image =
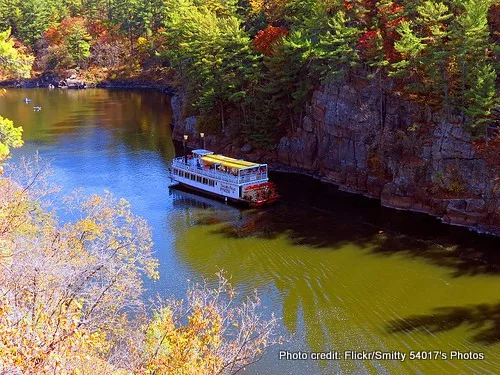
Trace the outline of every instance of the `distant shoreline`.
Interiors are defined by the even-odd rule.
[[[106,80],[97,83],[87,82],[84,79],[85,88],[69,88],[66,86],[60,86],[60,82],[69,79],[61,75],[49,74],[43,74],[38,78],[12,79],[0,81],[0,87],[21,88],[47,88],[52,84],[55,88],[66,89],[104,88],[129,89],[148,89],[160,91],[165,94],[170,95],[174,95],[176,90],[172,84],[151,82],[146,79],[126,79]]]

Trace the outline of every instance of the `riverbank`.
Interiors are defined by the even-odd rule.
[[[242,142],[242,138],[222,134],[217,136],[206,134],[205,139],[207,148],[235,157],[269,163],[271,170],[303,174],[337,186],[340,190],[379,200],[383,206],[406,211],[425,213],[438,218],[444,223],[466,227],[476,232],[500,236],[500,182],[497,169],[491,167],[487,159],[479,154],[470,135],[464,131],[460,120],[444,121],[436,114],[396,97],[380,97],[380,92],[371,86],[358,89],[347,86],[332,86],[317,89],[300,127],[282,137],[277,146],[271,150],[256,149],[251,144]],[[94,87],[125,89],[150,89],[160,91],[171,97],[173,138],[181,142],[184,134],[189,135],[189,144],[192,148],[201,146],[196,116],[184,118],[184,97],[168,84],[149,81],[143,78],[106,80],[96,83]],[[52,81],[45,76],[34,80],[21,81],[22,87],[47,87]],[[383,100],[386,106],[383,124],[380,120],[379,103]]]
[[[150,89],[160,91],[167,95],[174,95],[176,91],[171,82],[163,77],[154,80],[151,74],[145,74],[134,77],[123,77],[119,76],[112,78],[117,75],[111,72],[95,71],[79,71],[72,69],[67,71],[58,73],[38,73],[35,77],[24,79],[8,79],[0,81],[0,87],[35,88],[47,88],[51,87],[58,88],[73,88],[77,89],[92,88],[139,89]],[[72,81],[75,87],[71,87]]]
[[[359,87],[344,85],[331,85],[317,88],[300,126],[284,135],[273,150],[256,149],[236,134],[227,133],[217,136],[205,135],[207,148],[230,156],[269,163],[271,169],[304,174],[338,186],[340,190],[379,200],[383,206],[399,210],[423,213],[439,218],[443,223],[466,227],[477,232],[500,237],[500,182],[498,166],[494,157],[489,157],[479,149],[475,140],[465,131],[461,118],[446,119],[443,115],[393,94],[382,93],[379,88],[371,84],[366,84]],[[184,134],[188,135],[194,148],[199,139],[196,116],[184,118],[184,100],[181,93],[172,98],[174,138],[181,141]]]

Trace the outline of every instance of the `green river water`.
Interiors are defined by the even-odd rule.
[[[134,212],[145,217],[153,228],[156,256],[160,261],[160,281],[145,281],[147,299],[156,294],[181,297],[186,290],[186,280],[213,280],[218,269],[225,269],[242,296],[257,287],[262,298],[264,316],[273,311],[281,318],[283,334],[289,335],[291,341],[268,351],[261,361],[245,370],[250,374],[500,374],[500,241],[440,224],[433,218],[381,208],[377,202],[343,193],[309,178],[275,173],[271,177],[278,185],[282,198],[277,204],[263,209],[242,209],[174,188],[169,177],[168,164],[177,151],[171,138],[169,98],[156,92],[125,91],[96,89],[73,91],[38,89],[8,89],[6,97],[0,101],[0,114],[24,127],[25,147],[14,151],[13,162],[38,150],[43,159],[49,160],[54,171],[53,179],[67,193],[80,186],[88,194],[107,189],[131,202]],[[376,351],[406,354],[405,360],[358,360],[345,358],[347,351],[367,352]],[[340,359],[319,361],[310,359],[312,352],[336,352]],[[280,351],[301,352],[309,359],[280,360]],[[43,107],[39,113],[32,110],[35,104]],[[28,105],[22,101],[26,96],[33,100]],[[420,359],[408,357],[421,351]],[[464,359],[478,356],[485,359]]]

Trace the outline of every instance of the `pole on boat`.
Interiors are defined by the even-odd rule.
[[[186,143],[188,139],[188,135],[185,134],[183,137],[183,141],[184,157],[184,161],[186,165],[187,163],[187,154]]]
[[[205,134],[204,132],[200,132],[200,136],[202,140],[202,143],[203,149],[206,149],[205,142]]]

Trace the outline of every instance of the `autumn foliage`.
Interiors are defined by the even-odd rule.
[[[344,8],[351,12],[352,17],[369,26],[369,29],[361,34],[358,41],[358,48],[363,56],[368,58],[372,58],[374,54],[374,50],[381,49],[384,55],[384,59],[389,62],[397,62],[400,56],[393,46],[395,42],[400,38],[397,29],[405,19],[404,14],[406,8],[402,5],[392,1],[379,4],[373,1],[364,0],[362,1],[344,2]],[[365,9],[361,13],[359,9]]]
[[[63,209],[71,221],[61,222],[47,199],[58,190],[47,181],[48,171],[39,160],[23,162],[0,178],[0,374],[100,374],[231,374],[259,358],[265,348],[274,343],[277,321],[273,316],[263,320],[257,310],[260,300],[255,295],[237,304],[234,291],[221,275],[218,287],[194,284],[189,289],[186,301],[168,300],[160,303],[152,320],[148,317],[141,293],[143,276],[157,278],[157,261],[152,255],[151,231],[145,220],[133,214],[127,201],[113,197],[111,193],[86,197],[77,192],[63,200]]]
[[[273,315],[267,320],[261,318],[257,311],[261,300],[254,294],[239,304],[235,304],[236,293],[222,273],[218,273],[218,286],[211,289],[207,283],[190,285],[186,300],[171,302],[156,309],[155,316],[148,328],[145,349],[148,356],[144,369],[146,373],[162,375],[192,375],[233,374],[238,372],[251,362],[258,360],[269,346],[280,341],[274,336],[278,321]]]
[[[288,34],[288,29],[282,26],[276,27],[269,24],[264,30],[260,30],[257,34],[253,41],[253,48],[264,55],[269,56],[273,55],[275,45],[284,37]]]

